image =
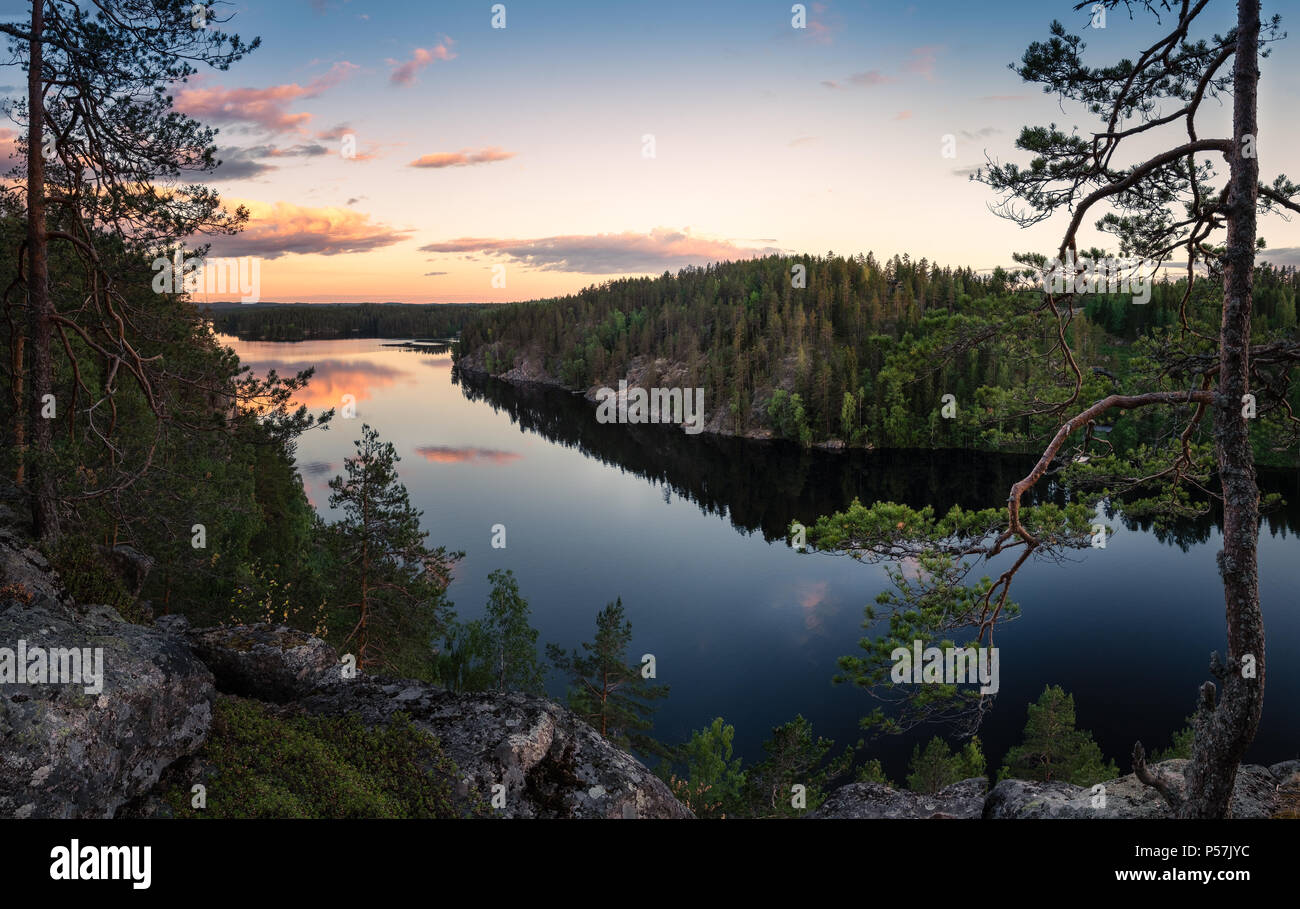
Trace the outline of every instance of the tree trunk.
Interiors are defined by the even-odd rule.
[[[30,56],[28,79],[29,122],[27,166],[27,230],[29,265],[28,282],[28,303],[30,362],[29,430],[32,453],[30,491],[35,535],[46,542],[57,539],[59,527],[52,463],[53,420],[42,416],[45,397],[53,393],[52,368],[52,338],[53,308],[48,285],[48,239],[45,226],[43,135],[43,0],[32,0]]]
[[[14,479],[17,486],[22,487],[25,483],[26,429],[26,403],[24,387],[25,359],[24,351],[25,345],[25,327],[21,328],[15,326],[13,342],[12,370],[11,368],[15,429],[15,448],[17,459]]]
[[[1237,39],[1234,66],[1234,143],[1230,158],[1226,251],[1223,257],[1224,296],[1221,327],[1219,388],[1214,405],[1214,439],[1224,501],[1223,548],[1218,557],[1225,598],[1229,662],[1211,667],[1222,684],[1222,696],[1216,706],[1214,684],[1205,683],[1195,719],[1192,758],[1186,770],[1187,796],[1179,813],[1187,818],[1226,818],[1238,768],[1255,734],[1262,711],[1264,680],[1264,633],[1257,575],[1259,499],[1247,418],[1243,416],[1243,396],[1249,392],[1249,366],[1258,174],[1256,121],[1260,19],[1260,0],[1239,0]]]

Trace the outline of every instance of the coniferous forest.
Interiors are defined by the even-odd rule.
[[[0,818],[8,884],[85,882],[141,890],[372,898],[379,886],[444,884],[492,897],[508,876],[627,891],[698,847],[774,859],[735,880],[806,877],[801,864],[849,828],[753,821],[852,819],[873,863],[902,881],[951,883],[935,820],[1039,820],[1052,823],[969,827],[992,846],[980,881],[1023,891],[1141,881],[1285,880],[1284,820],[1300,818],[1300,611],[1300,387],[1300,127],[1290,115],[1300,68],[1284,3],[1261,0],[1104,0],[1024,5],[693,2],[455,4],[150,0],[25,0],[0,15],[0,440]],[[664,854],[662,829],[490,823],[525,819],[695,819]]]
[[[883,262],[861,256],[775,257],[712,265],[654,278],[621,279],[560,299],[496,307],[464,328],[457,353],[463,362],[492,374],[505,373],[526,358],[536,361],[546,375],[573,389],[616,384],[638,360],[654,364],[641,383],[654,386],[656,374],[683,369],[682,383],[705,388],[706,407],[719,431],[740,435],[763,432],[807,445],[830,442],[869,447],[1030,449],[1054,423],[1024,416],[1020,401],[1053,378],[1037,362],[1054,341],[1055,324],[1026,319],[1025,312],[1040,293],[1019,274],[998,268],[986,275],[897,256]],[[1140,382],[1143,351],[1177,329],[1186,280],[1153,281],[1149,303],[1133,304],[1131,294],[1080,294],[1067,337],[1086,373],[1084,387],[1093,399]],[[1300,276],[1294,266],[1275,268],[1265,263],[1256,270],[1254,327],[1259,338],[1294,337]],[[1158,422],[1139,414],[1117,420],[1107,439],[1122,452],[1154,439],[1163,429]],[[1212,320],[1221,305],[1207,281],[1187,307],[1194,317]],[[1259,434],[1256,455],[1266,462],[1294,464],[1294,450],[1273,451],[1274,435]],[[945,393],[956,401],[956,419],[940,416]],[[797,269],[807,276],[806,288],[791,286]],[[1294,408],[1300,401],[1294,388],[1287,398]]]

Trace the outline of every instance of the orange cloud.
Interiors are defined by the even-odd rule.
[[[393,83],[399,85],[406,85],[413,82],[418,71],[436,60],[449,61],[457,55],[450,48],[455,42],[445,36],[439,44],[431,48],[416,48],[411,60],[399,64],[396,60],[389,59],[389,63],[396,66],[390,77]]]
[[[495,145],[477,150],[465,149],[455,152],[427,154],[411,162],[408,166],[419,168],[440,168],[458,166],[465,166],[507,160],[516,156],[515,152],[507,152]]]
[[[216,86],[204,87],[202,75],[193,77],[189,85],[175,95],[175,108],[203,121],[250,124],[275,132],[301,131],[313,116],[305,112],[290,113],[287,106],[294,101],[313,98],[342,81],[360,67],[345,61],[333,65],[329,71],[303,86],[296,83],[277,85],[264,88],[246,88],[226,89]]]
[[[0,168],[7,169],[19,162],[19,155],[17,145],[18,134],[16,130],[5,128],[0,128]]]
[[[231,237],[217,237],[213,241],[214,254],[221,256],[259,256],[266,259],[273,259],[290,253],[332,255],[359,252],[390,246],[403,240],[410,231],[396,229],[384,224],[371,222],[370,215],[345,208],[330,207],[316,208],[298,206],[287,202],[266,203],[244,201],[250,213],[249,226],[244,232]],[[240,204],[235,200],[230,200],[230,204]]]
[[[824,628],[826,602],[828,590],[828,584],[825,580],[816,582],[804,582],[800,584],[799,604],[804,614],[805,629],[810,632],[821,632]]]
[[[405,372],[381,365],[338,360],[325,360],[313,363],[303,362],[264,362],[254,361],[246,363],[255,375],[264,375],[273,368],[281,376],[292,375],[311,366],[315,366],[315,372],[305,387],[295,392],[294,403],[313,409],[341,408],[344,394],[351,394],[358,403],[370,399],[374,390],[392,387]],[[328,463],[320,462],[303,466],[304,473],[316,475],[332,469]],[[323,470],[316,470],[323,463]]]
[[[440,446],[421,446],[414,450],[428,461],[436,463],[482,463],[503,464],[512,462],[522,457],[516,453],[484,448]]]
[[[731,241],[693,236],[688,229],[655,228],[648,233],[625,232],[616,234],[564,235],[533,239],[460,238],[419,247],[423,252],[468,254],[476,253],[509,258],[537,269],[594,274],[633,273],[655,273],[700,263],[758,257],[780,251],[769,247],[760,249],[743,247]]]

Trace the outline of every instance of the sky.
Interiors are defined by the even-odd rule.
[[[222,167],[209,179],[229,204],[247,204],[252,217],[243,235],[213,243],[213,256],[260,256],[260,299],[282,301],[498,302],[560,295],[614,278],[770,253],[906,254],[944,264],[985,269],[1010,264],[1013,251],[1051,252],[1059,243],[1066,215],[1027,231],[989,211],[995,195],[968,175],[988,159],[1025,162],[1013,142],[1023,124],[1092,127],[1088,114],[1023,81],[1007,67],[1058,18],[1086,39],[1091,63],[1133,56],[1158,34],[1151,17],[1110,12],[1100,30],[1068,0],[807,3],[801,29],[789,3],[719,0],[637,2],[508,0],[503,23],[491,2],[278,0],[227,4],[228,29],[263,45],[227,72],[204,71],[174,91],[176,107],[217,128]],[[1300,126],[1293,111],[1300,89],[1299,32],[1265,61],[1260,93],[1261,173],[1300,176]],[[1300,264],[1300,224],[1272,218],[1261,225],[1274,261]],[[1212,0],[1205,19],[1219,32],[1234,24],[1235,3]],[[1300,0],[1265,1],[1265,12],[1300,20]],[[1201,135],[1227,134],[1227,109],[1206,114]],[[0,79],[11,93],[22,77],[11,67]],[[27,4],[3,0],[0,9],[9,19]],[[1106,242],[1089,228],[1080,246]]]

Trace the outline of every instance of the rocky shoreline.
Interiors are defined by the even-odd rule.
[[[322,640],[285,626],[255,625],[192,629],[182,616],[163,616],[151,625],[129,624],[108,606],[73,603],[41,554],[12,529],[0,528],[0,647],[22,640],[30,646],[103,648],[102,690],[88,694],[81,686],[35,682],[0,684],[0,818],[166,817],[170,812],[161,794],[168,784],[202,782],[205,769],[193,759],[207,742],[217,697],[252,698],[277,711],[318,716],[354,716],[369,728],[386,724],[399,712],[437,739],[458,769],[459,795],[484,801],[503,784],[506,800],[491,813],[500,817],[693,818],[662,781],[636,758],[614,747],[568,709],[545,698],[516,692],[459,694],[422,682],[346,673],[338,654]],[[840,786],[810,818],[1149,818],[1169,816],[1160,797],[1128,775],[1104,784],[1105,801],[1098,803],[1096,790],[1066,784],[1003,780],[986,792],[985,779],[966,780],[929,796],[867,782]],[[1270,817],[1300,797],[1300,760],[1268,766],[1242,766],[1233,801],[1234,818]],[[1155,765],[1169,777],[1181,779],[1183,761]]]

